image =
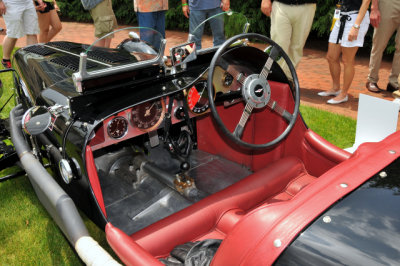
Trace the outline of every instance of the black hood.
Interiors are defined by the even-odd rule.
[[[356,190],[336,204],[316,220],[304,231],[298,237],[285,251],[274,265],[398,265],[400,261],[400,159],[397,160],[377,174]]]

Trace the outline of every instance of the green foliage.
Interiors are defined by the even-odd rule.
[[[236,12],[239,12],[246,16],[250,24],[249,32],[256,32],[264,35],[269,36],[270,23],[270,19],[260,11],[260,0],[236,1],[231,0],[231,9]],[[337,0],[317,0],[317,7],[310,35],[323,39],[328,40],[333,14]],[[63,20],[71,20],[81,22],[93,22],[89,12],[84,10],[80,0],[58,0],[57,2],[61,10],[61,16]],[[177,30],[188,31],[189,26],[188,19],[183,15],[182,11],[181,0],[169,0],[169,9],[166,13],[166,28],[172,30]],[[137,18],[133,8],[133,0],[112,0],[114,12],[120,25],[137,25]],[[226,22],[226,33],[229,37],[237,32],[237,22],[233,19]],[[372,47],[372,39],[373,29],[371,25],[365,40],[364,46],[368,48]],[[394,43],[394,37],[392,37],[386,50],[386,53],[390,54],[394,53],[395,48]]]
[[[89,11],[84,10],[80,0],[57,0],[57,3],[60,8],[60,15],[61,19],[66,20],[71,20],[79,22],[93,22]],[[133,9],[133,0],[112,0],[113,5],[113,9],[119,23],[130,25],[137,23],[136,15]]]
[[[333,0],[318,0],[317,3],[317,8],[315,13],[314,20],[312,27],[312,31],[314,31],[318,36],[328,38],[330,32],[330,28],[332,24],[333,15],[335,7],[335,5],[337,1]]]
[[[181,0],[169,0],[169,9],[166,13],[166,29],[187,31],[188,33],[189,27],[189,23],[188,18],[186,18],[183,14],[182,9]]]

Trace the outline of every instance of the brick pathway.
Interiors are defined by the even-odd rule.
[[[361,56],[357,56],[355,77],[351,88],[349,92],[349,102],[337,105],[329,105],[325,103],[328,98],[320,97],[316,94],[320,91],[329,89],[331,85],[331,81],[327,62],[325,59],[325,55],[327,47],[327,42],[321,41],[317,49],[312,47],[316,43],[307,43],[303,57],[298,67],[297,71],[301,88],[301,103],[322,109],[348,116],[357,119],[358,98],[360,93],[367,94],[389,100],[393,100],[391,94],[384,92],[377,94],[371,93],[365,89],[365,84],[368,73],[368,55]],[[73,41],[90,44],[94,41],[93,35],[94,29],[92,23],[63,22],[63,30],[54,39],[54,41]],[[167,48],[166,52],[168,53],[170,47],[187,40],[187,33],[172,31],[166,31],[167,44]],[[390,71],[391,62],[383,61],[380,73],[380,79],[379,86],[385,89]],[[17,46],[22,47],[25,45],[25,37],[17,41]],[[117,36],[113,41],[116,44],[121,42],[122,34]],[[0,17],[0,27],[4,27],[4,21]],[[0,43],[5,36],[0,35]],[[210,38],[206,38],[206,42],[211,42]]]

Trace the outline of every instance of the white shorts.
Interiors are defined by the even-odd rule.
[[[342,39],[338,41],[340,43],[342,47],[363,47],[364,39],[365,36],[368,30],[370,22],[369,16],[369,12],[367,11],[360,25],[360,27],[358,35],[356,40],[350,41],[348,39],[348,35],[352,26],[353,26],[358,14],[350,14],[350,20],[346,21],[344,29]],[[329,42],[332,43],[336,43],[339,31],[340,25],[340,20],[338,19],[335,24],[329,37]],[[342,16],[343,15],[353,12],[342,12]]]
[[[19,38],[25,35],[30,35],[39,34],[38,20],[36,11],[34,6],[33,1],[27,1],[24,3],[16,3],[13,1],[4,1],[6,12],[3,16],[6,26],[7,32],[7,36],[11,38]]]

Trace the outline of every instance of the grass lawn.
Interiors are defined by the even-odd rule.
[[[82,263],[62,233],[42,206],[36,196],[26,176],[22,176],[17,178],[0,183],[0,265],[30,265],[34,264],[47,265],[81,265]],[[304,119],[309,127],[316,132],[332,143],[342,148],[353,146],[356,125],[356,121],[346,117],[319,110],[311,107],[302,106],[301,111]],[[85,217],[85,223],[92,236],[105,248],[112,253],[106,241],[104,232],[98,228],[89,220]],[[12,82],[11,74],[7,73],[0,76],[3,82],[5,88],[12,88]],[[4,103],[12,94],[12,90],[6,90],[0,100],[0,108]],[[3,110],[0,115],[3,118],[7,117],[13,105],[13,100]],[[17,168],[4,170],[0,174],[2,176],[15,170]]]

